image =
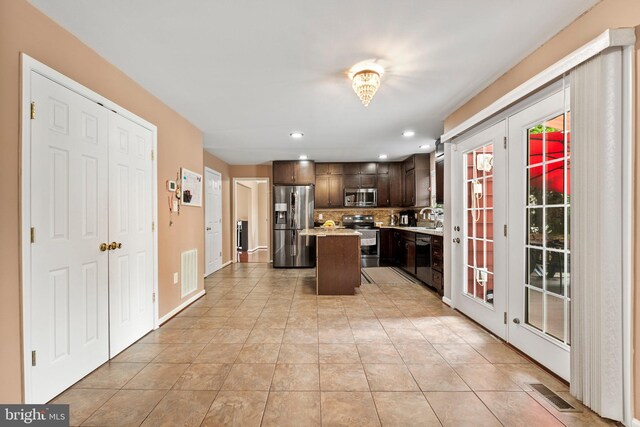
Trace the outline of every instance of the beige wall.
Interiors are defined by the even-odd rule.
[[[236,204],[236,221],[249,221],[252,207],[252,189],[247,185],[243,183],[237,183],[236,192],[237,201]]]
[[[449,130],[479,111],[536,74],[597,36],[608,28],[632,27],[636,28],[636,37],[640,41],[640,0],[604,0],[593,8],[530,55],[460,108],[445,119],[445,131]],[[636,349],[640,341],[640,295],[635,284],[640,276],[640,247],[636,244],[635,251],[634,316],[634,395],[640,394],[640,360]],[[636,42],[636,61],[634,78],[636,123],[640,121],[640,109],[637,102],[640,97],[640,55],[640,42]],[[636,225],[640,218],[640,185],[636,185],[634,219]],[[637,184],[640,174],[639,166],[640,150],[635,149],[635,181]],[[640,418],[640,399],[634,398],[634,413],[636,418]],[[640,241],[640,227],[636,226],[636,242]],[[640,143],[636,129],[636,147]]]
[[[202,136],[200,131],[70,34],[34,8],[25,0],[1,0],[0,5],[0,139],[1,148],[0,165],[0,180],[3,184],[3,196],[8,202],[2,211],[0,225],[0,235],[3,243],[0,249],[0,270],[2,274],[0,285],[0,395],[0,403],[22,402],[20,260],[19,182],[20,148],[20,53],[24,52],[154,124],[158,126],[158,172],[159,206],[165,206],[161,201],[166,200],[165,181],[175,178],[180,166],[199,171],[203,169]],[[172,273],[179,270],[180,252],[196,247],[200,253],[199,268],[204,271],[202,227],[192,227],[203,222],[202,208],[185,208],[179,218],[174,216],[174,226],[168,227],[168,209],[159,209],[159,303],[161,316],[180,304],[180,287],[173,285]],[[202,279],[198,289],[204,288]]]

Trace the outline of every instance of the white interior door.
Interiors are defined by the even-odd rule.
[[[113,112],[109,112],[109,241],[113,248],[109,254],[109,270],[110,356],[113,357],[152,329],[154,325],[153,265],[154,261],[153,251],[152,172],[152,135],[151,131]]]
[[[509,118],[509,226],[511,231],[509,235],[509,341],[528,355],[568,381],[570,374],[570,256],[569,238],[570,192],[570,135],[569,94],[568,89],[559,91]]]
[[[222,267],[222,186],[220,173],[205,167],[205,275],[206,277]]]
[[[488,128],[457,143],[452,147],[452,187],[459,189],[452,198],[453,241],[452,250],[452,276],[454,283],[452,295],[455,307],[500,337],[506,339],[506,326],[505,322],[507,298],[506,239],[503,232],[503,227],[506,222],[506,186],[507,178],[506,157],[504,145],[505,130],[505,120]]]
[[[109,359],[108,312],[108,251],[100,251],[100,245],[108,240],[107,190],[108,159],[107,110],[93,102],[36,73],[31,72],[32,100],[36,104],[37,117],[31,121],[31,165],[30,184],[31,224],[34,240],[31,247],[30,314],[30,335],[33,364],[31,368],[30,401],[38,403],[46,402]]]

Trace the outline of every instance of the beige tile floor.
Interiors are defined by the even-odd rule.
[[[418,284],[364,284],[354,296],[314,296],[314,270],[274,270],[267,264],[233,264],[205,279],[207,294],[162,327],[148,335],[58,397],[54,402],[71,404],[71,425],[108,426],[124,425],[167,426],[379,426],[578,426],[611,425],[571,399],[567,386],[535,366],[463,316],[442,304],[438,296]],[[542,382],[582,409],[577,413],[558,413],[527,385],[533,382]]]

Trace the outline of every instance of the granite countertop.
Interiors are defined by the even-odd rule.
[[[444,231],[441,229],[435,229],[424,227],[418,227],[396,226],[382,226],[378,228],[385,229],[395,229],[423,234],[438,236],[444,236]]]
[[[352,229],[340,228],[329,229],[318,227],[320,228],[306,229],[301,231],[299,235],[303,236],[360,236],[360,233]]]

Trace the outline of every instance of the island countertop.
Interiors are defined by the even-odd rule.
[[[338,237],[347,236],[359,236],[362,234],[352,229],[340,228],[333,229],[317,228],[311,229],[305,229],[300,232],[300,236],[334,236]]]

